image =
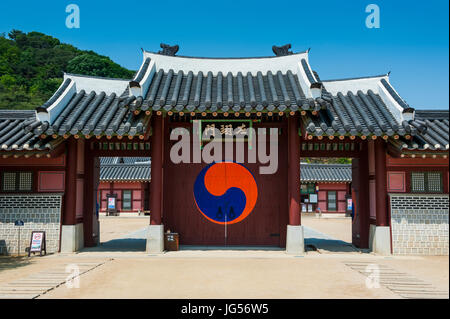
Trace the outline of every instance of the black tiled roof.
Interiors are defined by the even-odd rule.
[[[406,109],[411,107],[395,92],[395,91],[392,87],[385,79],[381,79],[381,82],[385,88],[386,88],[389,93],[400,106]]]
[[[275,74],[269,71],[266,75],[259,72],[254,76],[249,72],[245,74],[238,72],[235,76],[230,72],[226,74],[218,73],[215,77],[211,71],[206,74],[200,72],[195,74],[191,71],[186,73],[182,71],[164,70],[160,69],[153,76],[148,90],[143,100],[138,102],[139,96],[134,100],[139,106],[130,103],[131,108],[146,110],[151,109],[155,111],[161,110],[165,111],[188,112],[241,112],[270,111],[274,112],[305,109],[326,107],[326,103],[322,100],[322,104],[315,105],[314,100],[306,98],[299,83],[298,77],[290,71],[283,73],[279,71]]]
[[[150,157],[120,157],[118,161],[119,163],[130,164],[150,163],[151,159]]]
[[[100,181],[143,181],[148,182],[151,178],[151,166],[149,158],[135,158],[125,158],[114,157],[112,158],[101,158],[100,175]]]
[[[302,59],[301,62],[303,68],[307,77],[311,84],[317,82],[310,70],[308,64],[305,59]],[[316,74],[318,73],[312,72]]]
[[[345,182],[347,183],[352,181],[352,164],[317,164],[301,163],[300,176],[301,182]]]
[[[119,158],[120,157],[100,157],[100,165],[117,164],[117,162]]]
[[[118,104],[126,98],[120,97],[114,92],[108,95],[103,92],[97,93],[93,91],[89,93],[82,90],[71,96],[69,102],[51,125],[47,122],[42,123],[37,120],[30,124],[26,129],[32,129],[35,134],[55,135],[59,136],[66,135],[105,135],[109,136],[116,135],[126,136],[131,135],[144,135],[150,118],[143,113],[139,114],[134,113],[129,109],[121,106]]]
[[[57,143],[53,138],[41,139],[32,131],[25,129],[28,125],[32,126],[35,121],[35,111],[13,110],[0,110],[0,150],[5,151],[17,150],[18,151],[40,151],[51,150]]]
[[[101,165],[114,164],[133,164],[137,163],[148,162],[150,161],[150,157],[100,157],[100,163]]]
[[[44,103],[41,107],[37,107],[37,109],[46,109],[54,103],[63,93],[69,85],[71,83],[71,79],[69,78],[67,78],[63,83],[57,90],[49,100]]]
[[[410,121],[410,125],[416,129],[418,133],[410,140],[402,139],[396,143],[396,146],[404,150],[443,150],[445,151],[449,149],[449,110],[416,110],[414,120]]]
[[[306,53],[274,58],[261,63],[261,59],[246,60],[232,59],[233,68],[223,66],[223,61],[213,61],[209,59],[193,59],[164,56],[163,69],[154,62],[162,57],[153,54],[151,59],[144,51],[145,60],[132,80],[122,80],[72,75],[66,75],[65,81],[48,101],[36,109],[37,117],[31,112],[25,114],[17,113],[17,118],[0,118],[0,150],[25,149],[44,150],[61,141],[60,136],[142,136],[149,132],[149,122],[152,111],[161,112],[231,113],[278,112],[292,112],[301,111],[304,131],[310,136],[383,136],[394,144],[405,142],[406,148],[446,150],[448,146],[448,111],[446,119],[435,119],[436,114],[417,112],[415,120],[410,120],[414,111],[389,84],[387,75],[354,79],[346,79],[320,82],[318,74],[310,69]],[[222,62],[220,68],[214,65]]]
[[[401,136],[406,135],[415,134],[416,130],[405,121],[401,123],[395,118],[380,96],[369,89],[366,94],[359,90],[355,94],[350,91],[345,93],[339,92],[335,95],[328,94],[332,100],[327,110],[321,110],[317,116],[304,117],[304,122],[307,133],[315,136],[330,135],[347,135],[354,136],[363,135],[368,136],[372,135],[376,136],[389,135],[387,136],[399,135]]]
[[[112,157],[114,158],[101,158],[100,176],[100,180],[105,181],[150,181],[150,169],[149,158],[124,158],[129,160],[124,163],[120,163],[122,158]],[[351,164],[311,164],[301,163],[301,182],[352,182],[352,173]]]
[[[59,135],[137,135],[145,132],[149,117],[151,111],[166,112],[234,113],[269,112],[284,112],[301,111],[307,133],[311,135],[365,135],[386,136],[415,134],[415,128],[405,121],[401,122],[392,113],[379,94],[370,89],[364,92],[358,89],[358,83],[354,82],[355,91],[338,92],[333,95],[326,90],[329,81],[325,81],[325,87],[319,82],[317,73],[312,71],[306,59],[300,56],[289,62],[289,67],[283,66],[283,71],[266,68],[264,72],[255,70],[242,72],[236,71],[196,71],[169,68],[172,64],[165,64],[166,69],[159,68],[148,55],[124,92],[115,92],[107,96],[103,91],[99,93],[82,90],[75,92],[64,109],[51,124],[34,124],[36,134]],[[384,78],[378,77],[381,84],[402,107],[408,107]],[[208,60],[188,59],[182,63],[188,64],[193,60],[198,65]],[[245,58],[242,62],[242,71],[247,67]],[[176,65],[178,57],[171,57]],[[62,87],[67,86],[70,82],[66,80]],[[304,75],[300,80],[300,68]],[[55,96],[62,91],[60,87]],[[309,92],[303,92],[306,87]]]
[[[149,66],[151,60],[150,58],[146,58],[142,66],[138,71],[133,79],[133,81],[137,82],[137,83],[141,81],[146,73]]]
[[[74,95],[68,105],[55,121],[45,132],[48,135],[56,134],[59,135],[69,134],[90,135],[135,135],[144,134],[144,123],[143,118],[146,114],[135,115],[128,109],[119,106],[120,99],[115,92],[107,96],[104,92],[97,94],[93,91],[88,93],[83,90]]]

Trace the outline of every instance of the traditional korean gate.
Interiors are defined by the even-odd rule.
[[[287,203],[284,199],[287,195],[287,172],[286,139],[283,130],[279,138],[279,157],[278,170],[276,174],[265,175],[259,173],[260,163],[218,163],[214,165],[201,163],[173,164],[169,157],[170,146],[174,144],[168,143],[165,153],[163,221],[165,231],[169,230],[180,234],[180,244],[185,245],[243,245],[284,246],[286,237],[287,212]]]

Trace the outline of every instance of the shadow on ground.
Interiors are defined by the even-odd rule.
[[[1,256],[0,259],[0,272],[6,270],[8,270],[23,267],[29,265],[31,262],[31,258],[30,258],[26,256],[17,257],[11,256]]]
[[[120,238],[114,239],[108,241],[102,242],[99,246],[91,247],[86,247],[80,251],[83,252],[144,252],[146,249],[146,239],[147,227],[146,227],[130,233]]]
[[[220,250],[241,251],[279,251],[284,250],[284,248],[271,246],[236,246],[232,245],[228,246],[210,246],[190,245],[180,245],[179,249],[181,250],[188,251],[197,251],[202,250],[200,251],[211,250]]]
[[[321,253],[341,253],[361,252],[363,253],[370,251],[366,249],[360,249],[356,247],[351,243],[333,238],[323,233],[317,231],[309,227],[304,226],[304,233],[305,251],[317,251]]]
[[[305,251],[317,251],[320,253],[340,253],[363,252],[368,252],[368,250],[359,249],[348,242],[336,239],[308,227],[304,226]],[[146,249],[146,228],[143,228],[120,238],[101,243],[101,245],[94,247],[88,247],[83,249],[82,252],[144,252]],[[255,246],[214,246],[192,245],[180,245],[180,250],[189,251],[221,250],[256,251],[278,251],[286,249],[279,247]]]
[[[146,239],[142,238],[121,238],[112,240],[102,243],[98,246],[92,247],[85,247],[81,252],[137,252],[146,250]]]
[[[351,244],[344,241],[332,239],[312,238],[305,238],[305,249],[308,251],[330,252],[335,253],[342,253],[357,252],[361,250]]]

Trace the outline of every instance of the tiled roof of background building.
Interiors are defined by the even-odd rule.
[[[352,164],[319,164],[301,163],[300,176],[301,182],[352,182]]]
[[[150,158],[140,157],[101,157],[100,160],[100,181],[141,181],[146,182],[150,181],[151,177],[151,169]]]
[[[101,163],[100,170],[100,181],[150,181],[151,166],[150,162],[150,158],[140,157],[103,157],[99,159]],[[352,168],[351,164],[317,164],[301,163],[301,182],[352,182]]]
[[[150,157],[100,157],[100,163],[101,165],[112,164],[132,164],[146,162],[150,162]]]

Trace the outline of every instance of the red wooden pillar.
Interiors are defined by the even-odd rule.
[[[140,203],[140,209],[142,213],[145,209],[145,184],[146,183],[142,182],[140,184],[140,194],[141,198]]]
[[[352,160],[352,196],[355,216],[352,222],[352,243],[359,248],[369,248],[370,209],[369,192],[369,166],[368,145],[368,141],[361,141],[361,149],[359,153],[359,157]]]
[[[152,125],[151,148],[151,173],[150,196],[150,225],[160,225],[162,220],[162,170],[163,148],[163,116],[152,115],[152,120],[151,118]]]
[[[65,209],[64,210],[63,225],[76,225],[76,194],[77,166],[77,141],[73,138],[69,138],[67,141],[67,156],[66,169],[65,186],[64,205]]]
[[[84,174],[85,178],[84,191],[84,201],[83,218],[84,244],[86,247],[90,247],[95,246],[95,242],[93,236],[93,221],[94,215],[96,211],[96,195],[94,192],[94,183],[98,182],[94,180],[94,157],[90,154],[92,154],[90,147],[91,143],[87,140],[85,143]]]
[[[387,199],[386,166],[386,142],[380,139],[375,140],[375,166],[376,200],[376,226],[389,226],[387,205],[388,203]]]
[[[288,121],[288,176],[289,216],[289,225],[301,225],[300,208],[300,138],[298,133],[299,129],[299,121],[298,116],[289,116]]]

